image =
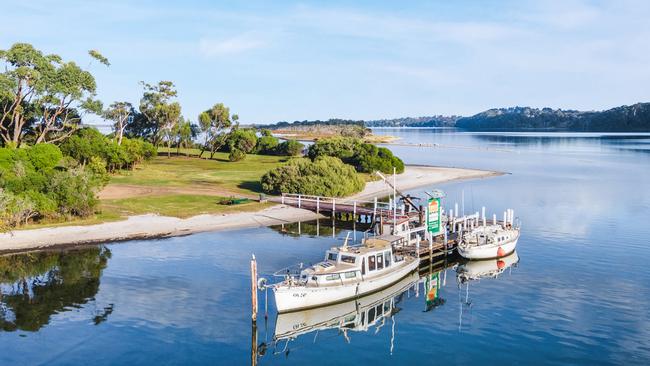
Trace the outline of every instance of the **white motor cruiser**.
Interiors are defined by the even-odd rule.
[[[470,226],[468,231],[461,234],[457,249],[459,254],[463,257],[472,260],[499,258],[506,256],[514,252],[520,235],[520,228],[514,225],[514,215],[510,209],[504,216],[504,221],[498,224],[495,219],[492,224],[486,225],[485,219],[483,219],[483,225],[478,224]]]
[[[409,256],[395,255],[390,241],[379,237],[366,239],[360,246],[347,246],[347,240],[342,247],[334,247],[326,252],[324,261],[306,268],[301,268],[296,276],[289,271],[275,273],[285,277],[282,282],[272,285],[277,311],[281,313],[308,309],[348,301],[387,288],[410,274],[418,268],[419,258]]]

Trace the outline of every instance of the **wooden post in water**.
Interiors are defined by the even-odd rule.
[[[251,292],[252,314],[252,321],[255,325],[256,322],[258,309],[257,290],[257,267],[255,255],[253,253],[251,261]]]
[[[333,197],[332,202],[332,216],[334,217],[336,205],[335,199]]]

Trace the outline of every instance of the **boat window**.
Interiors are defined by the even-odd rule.
[[[362,275],[365,275],[366,271],[365,262],[365,258],[362,258],[362,265],[361,267]]]
[[[368,315],[368,324],[370,324],[374,321],[375,317],[375,309],[374,307],[370,309],[369,308]]]
[[[391,307],[390,304],[390,300],[384,303],[384,312],[387,313],[388,313]]]
[[[347,263],[354,264],[356,260],[356,257],[352,256],[345,255],[341,255],[341,262]]]
[[[328,253],[328,260],[335,261],[337,261],[337,257],[338,257],[337,253]]]
[[[386,252],[385,251],[384,256],[385,267],[389,267],[391,262],[391,254],[390,252]]]
[[[356,272],[354,271],[350,272],[346,272],[345,274],[345,278],[355,278],[356,276]]]
[[[317,277],[316,276],[312,276],[312,278],[311,279],[316,282],[317,282]]]
[[[376,313],[378,317],[383,314],[383,308],[382,304],[380,304],[376,306]]]
[[[376,265],[375,256],[369,256],[368,259],[368,267],[369,271],[373,271],[376,269]]]
[[[380,254],[376,256],[377,260],[377,269],[379,270],[384,268],[383,256],[384,255]]]
[[[335,280],[339,280],[340,278],[340,274],[336,273],[337,274],[331,274],[326,276],[326,280],[330,280],[328,281]]]

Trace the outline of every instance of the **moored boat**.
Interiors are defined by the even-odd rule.
[[[459,254],[466,259],[475,260],[498,258],[504,257],[514,252],[520,235],[520,228],[514,225],[514,214],[512,210],[508,210],[504,215],[504,222],[497,224],[495,219],[491,225],[487,225],[484,218],[483,225],[471,226],[469,231],[461,234],[457,249]]]
[[[308,267],[300,269],[296,276],[289,272],[282,273],[284,280],[271,286],[273,290],[277,311],[281,313],[302,310],[329,305],[351,300],[375,292],[380,291],[396,283],[416,270],[420,259],[411,256],[394,254],[390,241],[379,238],[365,239],[362,245],[354,246],[347,246],[347,239],[343,246],[330,248],[326,253],[323,261]]]

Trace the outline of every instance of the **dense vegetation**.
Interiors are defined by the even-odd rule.
[[[308,154],[309,158],[314,160],[322,156],[332,156],[341,159],[342,161],[355,167],[358,172],[371,173],[378,171],[389,174],[393,173],[395,167],[398,174],[404,172],[404,164],[402,160],[392,154],[389,149],[362,142],[361,140],[352,138],[341,137],[339,138],[331,138],[319,140],[309,147]]]
[[[610,132],[637,131],[650,131],[650,103],[639,103],[631,106],[623,106],[599,112],[588,112],[545,108],[541,109],[522,107],[491,109],[473,116],[462,118],[457,121],[457,127],[470,130],[520,130],[524,129],[547,130]]]
[[[370,135],[370,130],[364,126],[364,121],[359,121],[335,119],[331,119],[326,121],[296,121],[292,123],[284,122],[279,122],[276,124],[254,126],[257,128],[274,130],[276,133],[289,135],[290,134],[297,136],[299,138],[312,140],[312,139],[335,136],[339,136],[359,138],[363,138]]]
[[[263,189],[266,193],[275,194],[287,192],[337,197],[346,196],[358,192],[364,188],[364,181],[355,171],[353,167],[343,163],[339,158],[323,156],[312,160],[304,158],[293,159],[283,166],[273,169],[264,175],[261,180]]]
[[[364,122],[366,127],[455,127],[456,121],[462,117],[458,116],[450,116],[436,115],[438,116],[418,117],[409,117],[390,119],[373,120]]]

